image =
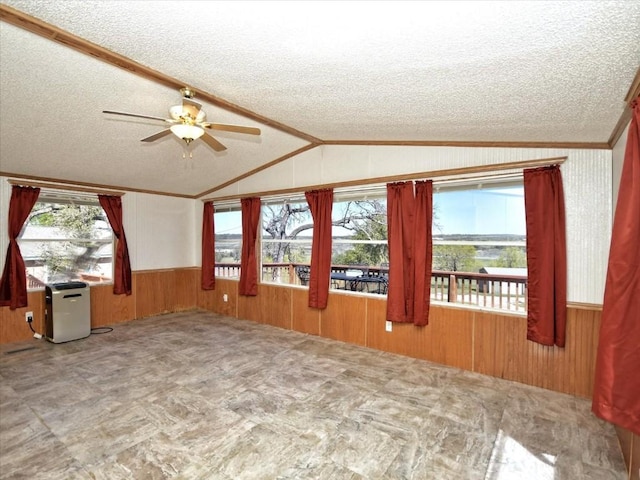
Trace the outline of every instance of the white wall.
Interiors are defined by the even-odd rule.
[[[174,197],[130,192],[123,197],[123,221],[128,243],[133,271],[144,270],[198,266],[195,252],[196,242],[196,225],[194,213],[194,200]],[[198,236],[198,246],[200,241]]]
[[[630,124],[628,124],[622,135],[620,137],[614,147],[612,153],[612,175],[613,197],[613,203],[614,213],[617,200],[619,187],[622,171],[626,146]]]
[[[216,192],[216,196],[247,195],[255,192],[304,187],[363,179],[467,167],[555,157],[568,157],[562,168],[567,216],[568,267],[568,299],[572,302],[601,304],[603,295],[612,218],[612,152],[608,150],[584,150],[562,149],[445,147],[381,146],[335,146],[327,145],[305,152],[256,175],[249,177]]]
[[[11,185],[8,184],[6,177],[0,177],[0,276],[3,270],[5,262],[8,245],[8,212],[11,193]]]

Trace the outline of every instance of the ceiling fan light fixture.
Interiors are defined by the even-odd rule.
[[[204,134],[204,129],[201,127],[196,125],[182,124],[177,124],[170,127],[171,132],[175,134],[179,138],[183,140],[188,144],[192,141],[200,137]]]
[[[206,120],[206,113],[202,110],[197,111],[197,114],[194,109],[185,108],[185,105],[176,105],[171,107],[170,107],[169,111],[171,118],[177,121],[182,121],[186,118],[195,123],[200,123]]]

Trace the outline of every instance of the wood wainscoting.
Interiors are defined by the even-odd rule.
[[[543,346],[526,340],[526,317],[522,315],[484,311],[468,308],[439,304],[431,305],[430,324],[425,327],[394,323],[391,332],[386,331],[386,298],[330,291],[328,307],[324,311],[307,307],[308,289],[265,284],[260,284],[257,297],[239,296],[237,292],[238,281],[217,278],[216,290],[199,293],[198,307],[222,314],[395,353],[582,397],[590,398],[592,394],[601,310],[599,305],[572,305],[568,307],[567,330],[567,343],[565,348]],[[227,301],[222,300],[226,293]]]
[[[618,436],[625,461],[628,470],[629,480],[640,480],[640,436],[624,428],[616,426],[616,432]]]
[[[91,324],[92,328],[125,322],[158,314],[194,309],[198,303],[198,292],[200,288],[200,268],[181,268],[173,269],[132,272],[132,295],[113,295],[113,285],[95,285],[90,288],[91,304]],[[34,318],[32,325],[37,333],[44,333],[45,303],[45,290],[28,292],[28,306],[13,311],[6,307],[0,307],[0,344],[29,340],[34,336],[25,320],[25,313],[33,310]]]
[[[239,296],[237,280],[217,279],[215,290],[203,291],[200,287],[200,268],[173,269],[132,272],[133,291],[131,296],[112,294],[112,285],[91,286],[91,328],[110,325],[159,314],[201,308],[234,318],[239,318],[421,359],[582,397],[590,398],[592,394],[601,311],[599,305],[569,305],[567,322],[567,343],[565,348],[545,347],[526,340],[526,320],[525,316],[439,304],[431,305],[430,324],[425,327],[394,323],[391,332],[386,331],[386,298],[331,291],[327,308],[320,310],[308,307],[308,290],[304,288],[260,284],[257,297]],[[45,297],[43,290],[28,293],[28,307],[12,311],[7,307],[0,307],[0,344],[32,339],[32,333],[25,321],[26,311],[34,311],[33,327],[37,332],[44,333]],[[617,428],[631,480],[637,480],[640,466],[640,437],[626,430]]]
[[[601,310],[598,305],[570,305],[568,309],[567,344],[565,348],[545,347],[526,340],[526,318],[521,315],[483,311],[441,304],[431,306],[430,324],[425,327],[394,323],[391,332],[386,331],[386,298],[331,291],[327,308],[320,310],[307,307],[308,290],[304,288],[261,284],[256,297],[239,296],[237,280],[216,279],[216,289],[209,291],[200,290],[200,268],[173,269],[133,272],[133,292],[131,296],[113,294],[111,285],[91,286],[92,327],[110,325],[159,314],[201,308],[224,315],[248,320],[421,359],[561,392],[589,398],[592,392]],[[44,332],[44,290],[28,293],[29,306],[12,311],[7,307],[0,307],[0,344],[31,339],[33,335],[25,321],[26,311],[34,311],[34,330]]]

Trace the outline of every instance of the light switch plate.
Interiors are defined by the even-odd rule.
[[[386,321],[385,328],[385,329],[387,332],[391,332],[392,330],[392,322],[390,321]]]

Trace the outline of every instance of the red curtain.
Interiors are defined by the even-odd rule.
[[[428,325],[430,301],[430,291],[432,267],[432,217],[433,213],[432,202],[432,181],[416,181],[415,190],[415,219],[413,244],[414,260],[414,324],[421,326]]]
[[[413,182],[387,183],[387,213],[389,257],[389,281],[387,299],[387,320],[401,322],[412,322],[414,318],[414,272],[413,268],[414,214],[415,209],[413,189]]]
[[[305,196],[310,208],[313,219],[313,232],[309,288],[309,307],[323,309],[327,307],[331,268],[332,244],[332,221],[333,189],[328,189],[305,192]]]
[[[239,294],[247,296],[256,296],[258,292],[257,259],[256,254],[256,244],[261,205],[260,198],[255,197],[253,198],[246,198],[241,200],[242,216],[242,239],[241,268],[239,286]]]
[[[40,188],[13,186],[9,207],[8,230],[9,240],[3,274],[0,280],[0,306],[9,306],[11,310],[27,306],[26,268],[17,241],[23,226],[39,196]]]
[[[131,295],[132,290],[131,267],[125,233],[122,220],[122,206],[121,197],[117,196],[98,195],[99,202],[106,214],[112,229],[117,239],[117,245],[115,258],[114,275],[114,284],[113,293]]]
[[[524,170],[524,188],[527,242],[528,298],[527,339],[544,345],[565,347],[566,316],[566,246],[564,197],[561,173],[558,165]]]
[[[202,255],[201,278],[201,288],[204,290],[211,290],[215,289],[215,239],[214,216],[214,210],[212,201],[204,203],[202,227]]]
[[[596,415],[640,435],[640,346],[640,100],[636,99],[632,104],[633,114],[629,130],[613,226],[599,340],[592,408]]]

